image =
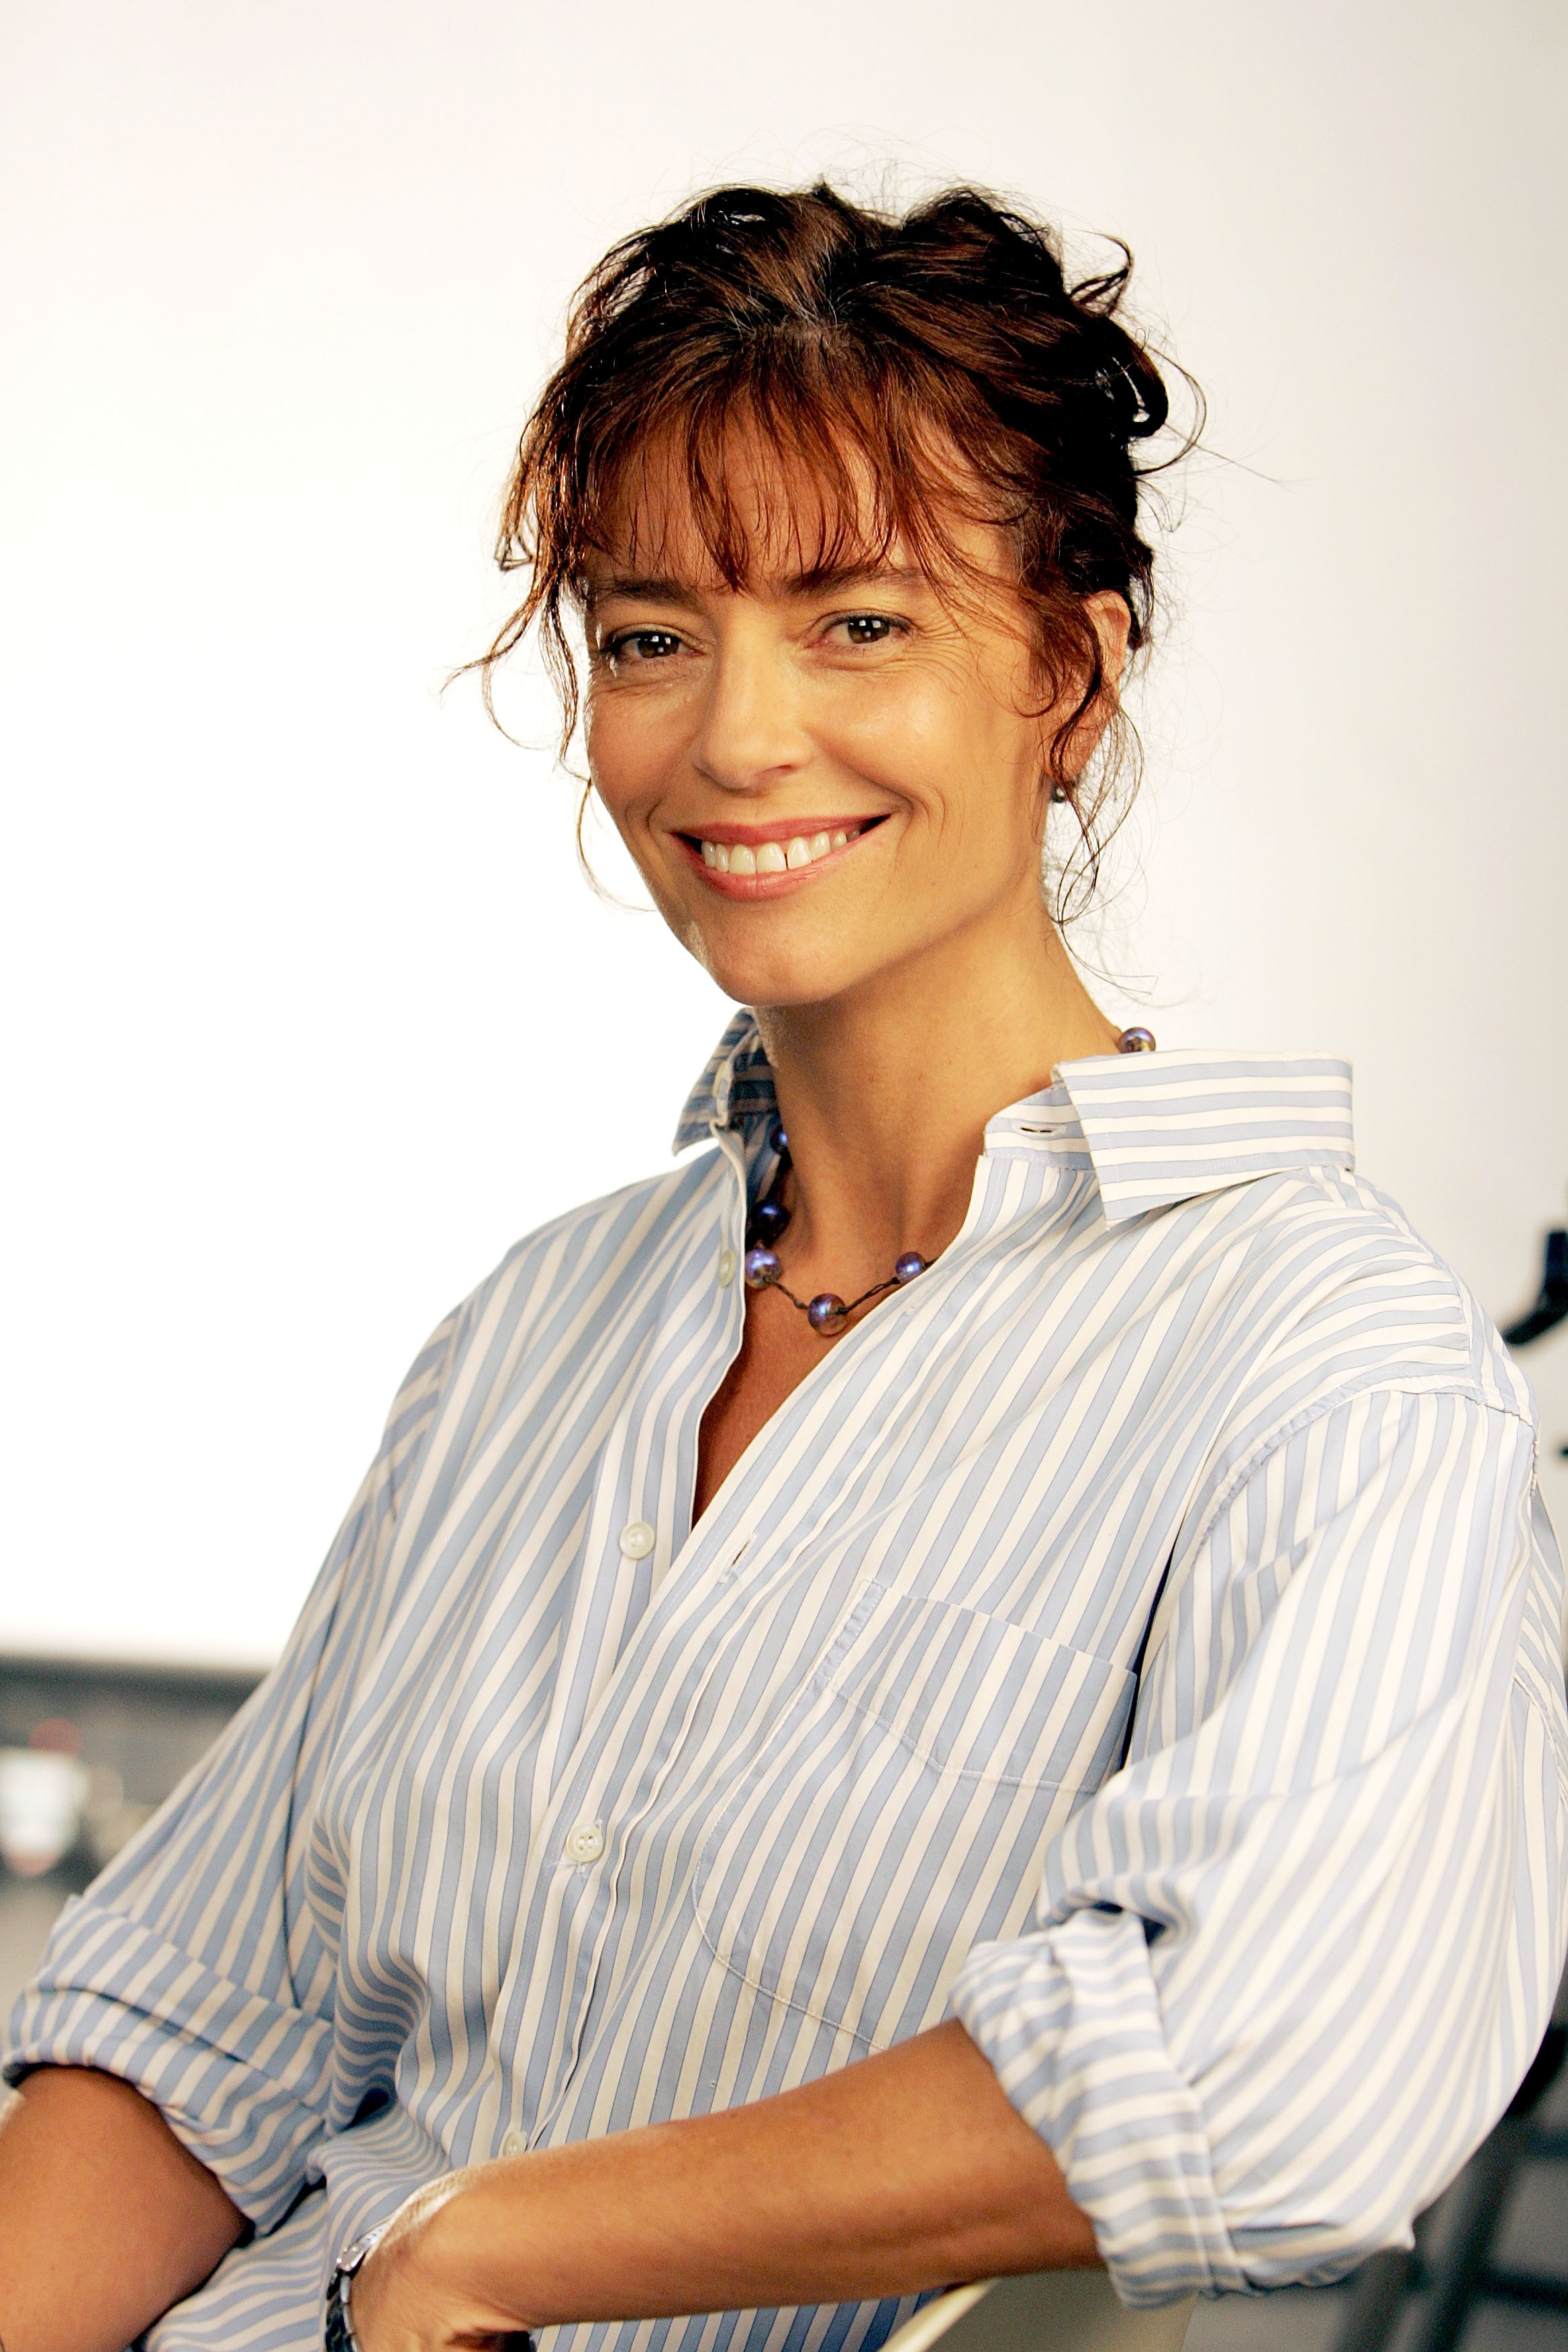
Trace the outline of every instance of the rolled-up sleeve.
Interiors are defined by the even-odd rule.
[[[1221,1476],[1190,1519],[1152,1629],[1127,1763],[1078,1813],[1047,1856],[1034,1927],[1016,1939],[977,1947],[955,1984],[952,2004],[1023,2116],[1048,2141],[1127,2303],[1334,2279],[1380,2247],[1410,2243],[1410,2225],[1503,2111],[1546,2027],[1568,1937],[1568,1722],[1562,1672],[1563,1568],[1535,1487],[1533,1430],[1519,1414],[1469,1391],[1383,1389],[1326,1406]]]
[[[144,2094],[259,2231],[272,2228],[297,2199],[329,2107],[335,1950],[302,1892],[313,1790],[389,1602],[384,1576],[402,1490],[430,1426],[457,1318],[443,1324],[416,1360],[396,1399],[378,1453],[278,1665],[204,1760],[82,1898],[66,1905],[35,1980],[19,1998],[10,2018],[2,2071],[13,2084],[38,2065],[88,2066],[122,2076]]]

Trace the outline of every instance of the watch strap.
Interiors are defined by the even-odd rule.
[[[324,2352],[362,2352],[352,2316],[352,2287],[355,2274],[390,2226],[390,2221],[367,2232],[349,2245],[338,2258],[326,2291],[323,2340]],[[521,2330],[505,2339],[511,2352],[537,2352],[532,2336]]]
[[[363,2352],[353,2327],[351,2303],[353,2279],[388,2226],[384,2223],[353,2242],[339,2257],[329,2283],[326,2296],[324,2336],[324,2352]]]

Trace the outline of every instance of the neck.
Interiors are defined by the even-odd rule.
[[[1044,909],[1032,910],[1000,939],[994,925],[958,934],[937,950],[825,1003],[758,1010],[758,1020],[790,1142],[796,1199],[788,1256],[822,1273],[837,1288],[879,1278],[904,1248],[934,1257],[952,1242],[967,1212],[986,1122],[1001,1108],[1046,1087],[1055,1062],[1115,1050],[1118,1032],[1092,1003]]]

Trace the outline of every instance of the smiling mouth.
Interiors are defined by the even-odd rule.
[[[748,880],[801,874],[830,859],[884,821],[881,814],[818,826],[804,825],[797,829],[723,828],[725,838],[684,832],[679,837],[708,874]]]

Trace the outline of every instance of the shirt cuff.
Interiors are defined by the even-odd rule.
[[[321,2133],[330,2073],[330,2024],[222,1978],[129,1918],[87,1900],[73,1900],[60,1916],[39,1973],[12,2010],[2,2072],[13,2083],[40,2064],[92,2067],[129,2081],[159,2108],[175,2136],[214,2173],[231,2200],[261,2232],[281,2221],[305,2184],[308,2154]]]
[[[1247,2292],[1249,2287],[1215,2197],[1206,2126],[1195,2097],[1169,2058],[1142,1919],[1122,1912],[1087,1908],[1049,1931],[974,1948],[952,1988],[949,2007],[989,2061],[1016,2110],[1051,2147],[1074,2202],[1088,2215],[1118,2295],[1129,2306],[1153,2306],[1193,2293]]]

